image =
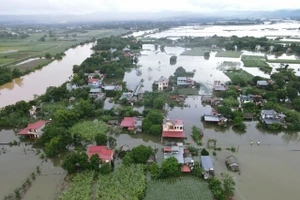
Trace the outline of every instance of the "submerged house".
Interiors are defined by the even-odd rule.
[[[42,129],[51,121],[49,121],[40,120],[36,122],[31,124],[27,124],[29,125],[24,129],[19,132],[18,135],[22,135],[26,136],[30,138],[39,138],[43,133]]]
[[[238,162],[237,162],[235,157],[232,155],[228,156],[227,156],[225,161],[226,165],[230,170],[235,171],[239,171],[239,166]]]
[[[142,130],[142,122],[143,118],[141,117],[125,117],[122,121],[120,125],[123,128],[125,128],[130,131],[141,132]]]
[[[192,79],[185,77],[177,77],[177,86],[190,87],[192,87],[194,85],[194,81]]]
[[[184,125],[183,120],[172,120],[166,119],[163,124],[162,126],[163,128],[162,133],[162,137],[165,138],[185,138]]]
[[[112,160],[113,162],[114,156],[113,158],[114,154],[114,151],[110,149],[109,149],[105,146],[90,146],[88,149],[88,156],[89,160],[90,158],[93,154],[98,154],[98,155],[100,159],[101,162],[102,160],[102,163],[111,163]]]
[[[95,98],[95,100],[104,100],[106,98],[106,94],[101,92],[101,89],[99,88],[91,88],[89,94],[89,96]]]
[[[214,111],[210,114],[204,114],[204,117],[203,118],[205,122],[210,122],[215,123],[222,124],[227,122],[227,118],[226,118],[222,115]]]
[[[95,70],[94,73],[85,74],[88,76],[88,79],[92,79],[96,76],[97,76],[101,79],[105,78],[104,77],[104,74],[102,74],[101,75],[100,70]]]
[[[124,98],[128,100],[126,101],[131,101],[131,100],[133,97],[133,93],[131,92],[124,92],[120,98],[118,99],[120,100],[124,99]]]
[[[284,120],[285,116],[284,114],[278,114],[275,110],[271,109],[272,110],[261,110],[261,118],[262,122],[266,124],[267,125],[272,125],[274,123],[278,123],[282,124],[283,120]]]
[[[102,82],[98,79],[90,78],[92,79],[88,79],[88,86],[92,88],[99,88]]]
[[[214,176],[215,173],[214,170],[213,164],[211,159],[210,156],[201,156],[200,158],[200,162],[203,169],[203,170],[202,174],[203,172],[204,179],[207,179],[211,177],[209,176]]]
[[[158,85],[158,91],[162,91],[166,88],[168,88],[168,79],[163,76],[161,76],[159,80],[154,83]]]
[[[214,81],[213,88],[213,90],[217,92],[224,91],[228,90],[228,87],[223,85],[221,82],[222,81]]]

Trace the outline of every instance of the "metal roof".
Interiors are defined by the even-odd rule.
[[[274,110],[272,109],[270,110],[261,110],[261,113],[267,115],[275,115],[278,113]]]
[[[209,116],[205,115],[204,117],[204,121],[213,122],[219,122],[220,120],[219,116],[213,115],[207,115]]]
[[[211,158],[209,157],[211,156],[201,156],[201,164],[203,169],[206,170],[211,170],[209,169],[213,170],[214,169]]]
[[[91,90],[90,88],[90,93],[97,93],[101,92],[101,89],[97,88],[92,88]]]
[[[268,82],[264,80],[260,80],[262,81],[257,81],[257,85],[261,85],[266,86],[268,85]]]

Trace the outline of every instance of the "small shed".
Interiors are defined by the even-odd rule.
[[[237,162],[235,157],[232,155],[226,157],[226,161],[225,162],[228,168],[233,171],[239,171],[239,166],[238,162]]]
[[[201,165],[204,171],[214,171],[214,169],[212,161],[210,157],[211,156],[201,156]]]

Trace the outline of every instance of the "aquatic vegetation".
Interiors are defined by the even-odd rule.
[[[176,200],[186,199],[193,200],[210,200],[214,199],[212,194],[208,187],[207,183],[197,178],[193,177],[179,177],[181,178],[155,181],[151,181],[148,183],[147,190],[147,194],[145,200],[169,199]]]
[[[216,57],[226,57],[235,58],[239,58],[242,54],[242,52],[234,51],[225,51],[221,52],[218,52],[216,55]]]

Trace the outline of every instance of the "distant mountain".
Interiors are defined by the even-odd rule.
[[[264,11],[246,11],[226,10],[228,11],[216,12],[208,12],[204,13],[190,12],[175,12],[171,11],[149,12],[148,13],[142,12],[97,12],[88,14],[76,15],[0,15],[0,23],[55,23],[78,22],[114,21],[127,20],[176,20],[194,18],[217,17],[215,18],[229,17],[252,18],[287,18],[300,19],[300,10],[286,10]]]

